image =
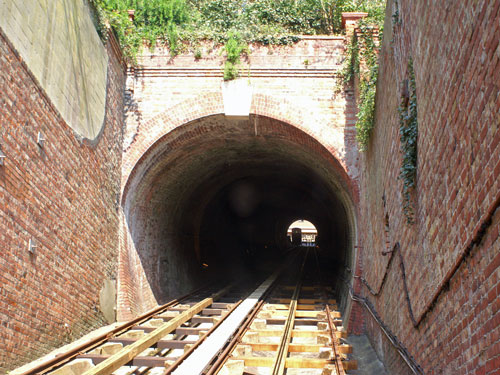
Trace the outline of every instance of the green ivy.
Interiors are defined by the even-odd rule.
[[[158,39],[168,45],[172,55],[197,45],[201,40],[212,41],[217,44],[225,44],[229,39],[231,34],[238,33],[247,44],[252,42],[282,45],[293,43],[300,39],[299,35],[332,34],[341,32],[341,12],[364,11],[369,13],[370,22],[381,24],[384,16],[385,0],[261,0],[257,1],[245,0],[88,0],[96,7],[98,31],[105,37],[105,25],[109,25],[115,30],[121,45],[130,62],[135,62],[135,57],[145,41],[153,48]],[[127,10],[135,10],[135,18],[133,22],[129,20]]]
[[[346,84],[353,81],[356,75],[359,74],[360,64],[359,57],[359,45],[357,36],[354,34],[351,40],[347,47],[346,52],[345,62],[341,74],[342,83]]]
[[[409,78],[408,85],[408,95],[402,95],[402,100],[398,110],[400,118],[400,148],[402,155],[402,162],[400,170],[399,177],[403,182],[402,195],[403,193],[403,211],[409,224],[414,223],[414,209],[411,197],[412,193],[416,187],[417,167],[418,120],[417,119],[417,96],[416,92],[415,75],[411,57],[408,64],[408,74]]]
[[[370,68],[368,79],[360,81],[360,94],[358,118],[355,126],[356,128],[356,139],[361,151],[365,151],[369,141],[371,133],[375,123],[375,101],[378,72],[378,65],[375,65]]]
[[[137,55],[146,40],[149,44],[153,49],[158,39],[164,40],[169,47],[171,54],[174,55],[179,52],[179,27],[189,22],[189,10],[185,0],[89,0],[90,4],[96,9],[95,14],[96,28],[101,38],[106,39],[106,30],[108,25],[115,31],[125,56],[129,62],[134,63]],[[134,10],[134,21],[130,20],[128,10]]]
[[[378,75],[378,64],[377,47],[374,40],[373,30],[373,26],[369,26],[367,22],[363,20],[359,25],[359,33],[354,34],[350,43],[347,48],[344,67],[341,73],[341,81],[345,84],[352,82],[355,77],[359,75],[359,85],[360,89],[358,118],[356,124],[356,138],[361,152],[366,150],[375,121],[375,104],[376,90]],[[366,69],[360,69],[361,62],[366,65]]]

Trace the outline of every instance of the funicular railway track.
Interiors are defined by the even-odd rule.
[[[310,251],[305,251],[261,283],[247,281],[227,286],[220,290],[202,289],[178,300],[173,301],[115,329],[109,333],[22,374],[86,375],[109,374],[161,374],[188,375],[203,374],[207,375],[294,374],[334,374],[343,375],[356,366],[355,361],[346,361],[346,355],[352,352],[352,347],[340,343],[346,332],[336,329],[342,322],[330,289],[317,281],[318,270],[312,269],[314,256],[306,256]]]

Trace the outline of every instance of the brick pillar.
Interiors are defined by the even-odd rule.
[[[346,34],[349,38],[350,37],[352,36],[358,24],[358,21],[368,16],[368,13],[362,12],[343,12],[342,15],[342,27],[346,30]]]

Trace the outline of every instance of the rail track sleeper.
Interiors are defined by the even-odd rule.
[[[203,331],[207,331],[207,328],[195,327],[180,327],[175,330],[175,334],[180,335],[197,335],[201,332]]]
[[[174,316],[165,316],[155,315],[154,318],[157,319],[161,319],[165,322],[167,322],[171,320]]]
[[[167,362],[171,361],[175,361],[178,357],[155,357],[137,356],[132,359],[123,365],[142,367],[142,366],[151,367],[164,367]],[[100,364],[104,362],[110,358],[110,356],[93,354],[84,354],[79,356],[78,355],[78,359],[88,359],[92,361],[96,365]]]
[[[210,316],[215,315],[219,316],[223,314],[223,312],[227,312],[227,310],[225,309],[209,308],[205,308],[207,309],[202,310],[201,315],[206,316]]]
[[[189,310],[190,307],[173,307],[168,310],[169,311],[174,311],[183,312]]]
[[[327,366],[334,364],[334,360],[326,359],[307,358],[295,357],[290,357],[285,359],[284,363],[284,368],[290,368],[313,369],[322,369]],[[233,360],[240,360],[245,362],[245,366],[252,367],[273,367],[275,358],[271,357],[232,357]]]
[[[311,353],[319,353],[321,348],[327,348],[323,345],[319,344],[297,344],[291,343],[289,346],[289,353],[298,353],[302,352]],[[242,342],[241,345],[247,345],[251,347],[253,351],[277,351],[279,344],[275,343],[260,343],[246,342]]]
[[[311,319],[307,318],[305,319],[297,319],[295,323],[296,326],[317,326],[319,322],[320,323],[324,321],[323,320],[315,319]]]
[[[232,284],[208,298],[204,299],[156,329],[134,343],[125,347],[119,352],[115,354],[93,368],[85,372],[84,375],[106,375],[111,373],[132,360],[135,357],[146,349],[155,344],[168,334],[172,332],[182,324],[189,320],[205,308],[211,305],[214,299],[216,299],[228,292],[232,286]]]
[[[160,340],[155,346],[159,349],[184,349],[185,346],[194,344],[197,341],[191,340]]]
[[[318,298],[300,298],[298,301],[299,304],[319,304],[324,305],[325,303],[331,305],[336,305],[336,302],[337,303],[335,299],[328,299],[326,302],[324,299]],[[277,301],[277,303],[279,303],[286,304],[291,302],[290,298],[272,298],[271,301]]]
[[[338,348],[340,353],[346,354],[350,354],[353,353],[353,347],[351,345],[343,344],[336,347]]]
[[[326,318],[326,313],[323,311],[296,311],[295,316],[298,318],[315,318],[322,319],[322,320]],[[276,317],[285,317],[288,315],[288,311],[282,310],[274,310],[272,314]],[[339,315],[340,317],[340,313],[336,312],[332,312],[332,315]]]
[[[350,370],[357,370],[358,366],[357,361],[355,360],[342,360],[342,364],[345,370],[349,371]]]
[[[340,339],[341,338],[345,339],[345,338],[349,337],[348,336],[347,332],[343,331],[335,331],[335,336]]]
[[[160,318],[166,320],[166,321],[170,320],[180,314],[180,312],[178,311],[172,311],[168,310],[154,316],[157,318]]]
[[[212,304],[212,308],[217,309],[226,309],[226,310],[231,308],[231,305],[234,305],[234,303],[219,302],[215,302]],[[237,299],[237,298],[238,297],[234,298]]]
[[[323,307],[323,305],[319,304],[300,304],[297,306],[297,310],[318,310],[322,311]],[[277,310],[288,310],[289,306],[289,304],[267,304],[268,308],[273,308]]]
[[[291,357],[286,359],[286,368],[297,368],[318,369],[322,369],[328,365],[331,365],[335,363],[334,360],[327,359],[305,358],[295,357]]]
[[[139,325],[132,327],[132,330],[137,330],[142,331],[147,334],[152,332],[156,330],[156,328],[152,327],[150,327],[142,325]]]
[[[212,323],[212,325],[215,321],[214,317],[210,316],[196,316],[191,319],[191,322],[194,324],[208,323]]]

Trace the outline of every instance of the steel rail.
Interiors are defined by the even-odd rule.
[[[303,260],[299,274],[297,283],[290,302],[289,310],[283,333],[281,338],[276,357],[275,358],[272,373],[272,375],[283,375],[285,368],[285,363],[289,348],[292,331],[294,327],[295,320],[295,316],[299,297],[302,286],[302,278],[303,272],[309,251],[308,249]]]
[[[336,370],[338,375],[344,375],[345,373],[339,354],[337,350],[337,338],[335,335],[334,330],[335,326],[331,318],[331,312],[328,304],[325,304],[325,309],[327,316],[328,325],[331,338],[331,342]],[[326,290],[323,284],[323,280],[321,272],[321,269],[317,252],[315,249],[314,252],[316,262],[317,270],[322,288],[322,292],[324,296],[326,301],[328,301],[328,298]]]
[[[209,306],[217,299],[228,292],[235,285],[231,284],[230,285],[202,300],[183,312],[157,328],[145,336],[131,344],[124,347],[120,350],[89,370],[85,371],[83,375],[108,375],[126,364],[145,350],[145,349],[154,345],[163,337],[179,327],[184,323],[192,319],[197,314],[201,312],[205,308]]]
[[[334,331],[334,327],[335,327],[331,317],[331,312],[329,308],[328,304],[326,304],[326,309],[327,317],[331,339],[331,344],[333,351],[333,355],[335,359],[335,365],[337,372],[338,375],[345,375],[345,371],[342,364],[340,356],[337,350],[337,338],[335,335]]]
[[[285,325],[283,334],[281,338],[274,364],[273,368],[272,375],[279,375],[283,374],[285,367],[286,356],[288,355],[288,352],[291,336],[295,321],[295,313],[296,315],[298,296],[299,296],[302,283],[303,282],[299,281],[293,294],[289,308],[289,311]]]
[[[181,302],[195,294],[208,288],[206,287],[201,287],[183,296],[170,301],[123,324],[113,329],[75,347],[62,354],[41,363],[32,368],[31,368],[19,373],[14,373],[17,375],[27,375],[44,374],[53,369],[75,358],[83,352],[93,349],[115,336],[128,330],[134,326],[143,322],[158,314],[163,312],[172,306]]]

